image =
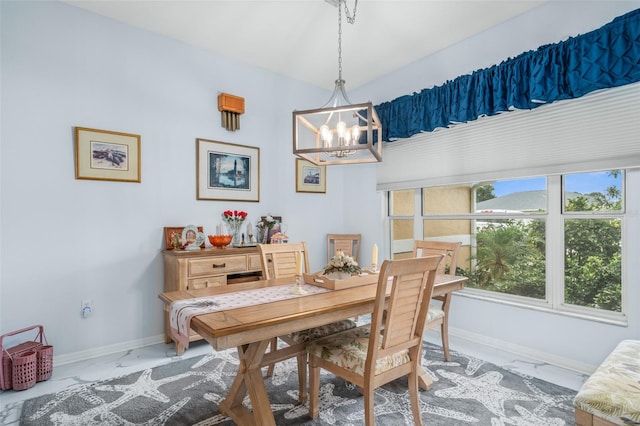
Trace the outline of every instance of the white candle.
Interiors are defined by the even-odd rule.
[[[377,265],[378,253],[378,249],[377,244],[374,243],[374,244],[372,248],[372,263],[373,265]]]
[[[247,225],[247,235],[251,235],[253,234],[252,230],[252,226],[251,222],[248,222]]]
[[[295,252],[295,259],[296,271],[296,275],[302,275],[302,256],[303,256],[302,252]]]

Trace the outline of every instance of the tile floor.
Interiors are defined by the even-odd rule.
[[[0,425],[19,425],[21,408],[24,401],[38,396],[63,390],[74,386],[119,376],[167,363],[180,358],[176,356],[174,344],[157,344],[151,346],[65,365],[55,366],[52,377],[47,381],[37,383],[34,387],[23,391],[8,390],[0,393]],[[472,342],[450,337],[450,345],[453,350],[471,355],[502,367],[521,372],[577,391],[586,380],[587,376],[547,364],[526,359]],[[213,350],[205,341],[191,343],[190,348],[182,355],[183,359],[208,353]],[[425,339],[436,344],[440,344],[439,333],[428,331],[425,335]]]

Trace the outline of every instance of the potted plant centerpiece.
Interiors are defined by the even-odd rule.
[[[324,267],[323,274],[328,277],[334,279],[349,279],[352,275],[361,273],[361,269],[355,259],[350,256],[346,255],[342,250],[337,251],[335,256],[330,259],[329,264]]]
[[[270,233],[271,229],[273,229],[277,222],[275,218],[268,212],[267,216],[262,218],[256,225],[258,230],[258,240],[260,243],[267,244],[269,241]]]

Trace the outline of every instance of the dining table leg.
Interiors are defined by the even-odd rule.
[[[419,366],[418,371],[418,385],[421,390],[430,390],[433,386],[433,382],[431,378],[428,373],[426,373],[423,368]]]
[[[246,425],[275,426],[275,421],[268,397],[261,369],[262,360],[270,340],[259,341],[238,347],[239,362],[238,371],[227,396],[220,404],[219,408],[221,413],[232,418],[237,425]],[[253,413],[241,404],[248,393],[250,399]]]
[[[425,391],[430,390],[433,386],[433,382],[431,377],[424,369],[419,362],[417,374],[418,376],[418,383],[419,389]],[[419,359],[422,360],[423,358],[423,352],[421,347],[419,353]]]

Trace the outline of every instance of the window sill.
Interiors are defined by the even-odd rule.
[[[558,315],[617,326],[624,327],[628,327],[628,318],[625,314],[612,312],[599,315],[592,313],[593,309],[562,305],[564,308],[554,308],[547,302],[542,300],[538,301],[523,298],[506,294],[501,297],[497,297],[484,291],[467,288],[462,291],[455,292],[454,295],[488,302],[495,303],[552,314]]]

